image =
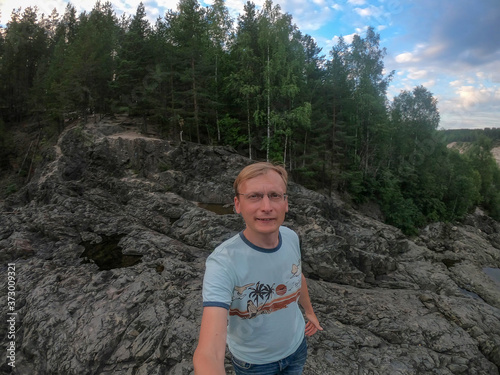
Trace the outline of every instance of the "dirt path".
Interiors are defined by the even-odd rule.
[[[140,139],[138,138],[153,140],[159,140],[159,138],[156,138],[139,134],[139,133],[132,131],[126,131],[126,132],[114,134],[108,136],[106,137],[111,138],[118,139],[116,138],[129,139]]]

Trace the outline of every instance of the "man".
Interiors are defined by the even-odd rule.
[[[207,259],[203,288],[203,313],[198,344],[193,360],[196,375],[225,374],[224,365],[226,340],[231,355],[236,375],[252,374],[269,375],[281,374],[294,375],[302,374],[307,354],[306,336],[310,336],[322,329],[312,307],[305,279],[301,272],[301,263],[299,241],[296,233],[282,225],[288,211],[287,186],[287,173],[284,168],[268,163],[255,163],[244,168],[234,182],[235,195],[234,202],[236,212],[242,215],[246,225],[242,232],[218,246]],[[307,325],[297,303],[303,307],[307,321]]]

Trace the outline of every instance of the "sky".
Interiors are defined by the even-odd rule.
[[[273,0],[274,5],[279,4],[283,12],[291,14],[296,25],[302,33],[311,35],[323,49],[322,53],[328,58],[330,51],[341,35],[348,43],[356,33],[364,38],[367,27],[371,26],[380,34],[381,46],[387,52],[384,62],[387,73],[394,70],[395,74],[388,90],[388,96],[390,100],[404,89],[410,91],[417,86],[423,85],[437,99],[441,120],[439,128],[446,129],[500,127],[500,0]],[[62,16],[66,6],[67,0],[0,0],[0,25],[6,26],[13,9],[37,6],[40,14],[50,15],[54,7]],[[143,0],[147,15],[153,25],[157,17],[163,17],[167,9],[177,9],[178,0]],[[110,0],[117,15],[124,13],[133,17],[141,0]],[[234,19],[241,13],[247,0],[226,0],[226,5]],[[71,1],[79,13],[92,10],[96,0]],[[202,6],[211,5],[213,0],[198,0]],[[257,7],[261,7],[265,0],[253,0]]]

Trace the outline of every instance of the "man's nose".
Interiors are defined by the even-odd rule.
[[[263,199],[262,197],[260,208],[263,210],[271,210],[272,208],[271,202],[267,194],[264,194]]]

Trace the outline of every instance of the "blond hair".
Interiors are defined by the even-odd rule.
[[[239,193],[238,189],[242,182],[256,177],[265,174],[270,171],[273,171],[279,174],[283,181],[286,188],[288,180],[288,176],[287,172],[284,167],[267,162],[259,162],[247,166],[241,170],[239,174],[235,180],[233,185],[236,197]]]

